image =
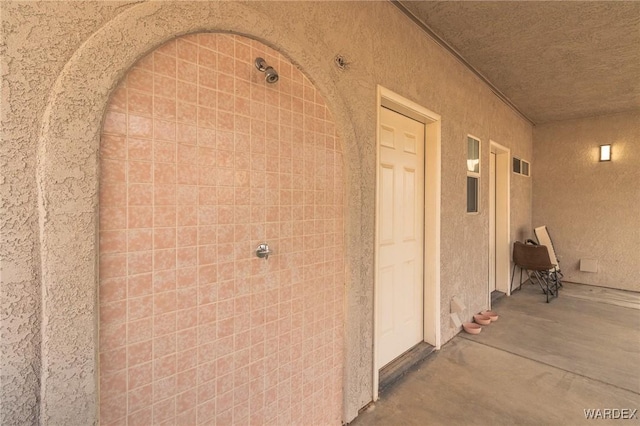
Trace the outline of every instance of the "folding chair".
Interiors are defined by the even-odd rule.
[[[559,288],[558,275],[550,272],[555,267],[552,263],[546,246],[542,245],[526,244],[519,241],[515,241],[513,251],[513,259],[514,265],[511,280],[512,285],[516,267],[521,267],[520,282],[520,288],[522,284],[522,271],[527,271],[530,282],[536,281],[539,285],[546,296],[547,303],[549,303],[550,297],[557,297]]]
[[[554,266],[549,273],[557,275],[556,276],[559,288],[563,286],[561,280],[563,277],[560,267],[560,263],[549,234],[546,226],[541,226],[534,229],[534,231],[538,244],[546,246],[549,252],[551,262]]]

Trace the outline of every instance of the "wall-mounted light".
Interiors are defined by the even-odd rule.
[[[603,162],[604,161],[611,161],[611,147],[610,143],[605,145],[600,145],[600,156],[599,161]]]

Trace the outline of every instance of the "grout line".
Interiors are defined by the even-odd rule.
[[[595,378],[573,371],[533,358],[524,355],[502,348],[485,343],[474,340],[460,333],[458,336],[462,339],[490,348],[494,349],[525,359],[562,371],[572,374],[576,376],[597,382],[616,388],[633,393],[633,394],[640,395],[640,392],[625,388],[612,383],[608,383],[603,380]]]

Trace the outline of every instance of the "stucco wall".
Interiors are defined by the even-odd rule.
[[[533,226],[547,225],[560,259],[565,280],[580,283],[636,291],[640,291],[640,200],[640,111],[536,126],[534,133],[534,164],[532,171],[534,180],[533,201]],[[580,258],[590,258],[598,260],[598,273],[580,272],[579,267]],[[608,162],[598,162],[599,148],[602,144],[612,144],[612,160]]]
[[[0,6],[2,40],[0,44],[2,77],[0,116],[1,123],[0,164],[0,304],[0,342],[1,366],[0,424],[27,424],[37,422],[38,416],[40,361],[40,302],[41,296],[37,196],[35,173],[38,139],[43,112],[49,97],[49,92],[63,67],[82,43],[98,28],[122,11],[123,2],[98,2],[77,4],[73,7],[33,2],[2,2]]]
[[[261,40],[280,51],[302,69],[326,99],[344,143],[347,182],[346,243],[347,259],[346,318],[345,420],[350,420],[371,397],[374,203],[375,193],[376,88],[379,84],[442,115],[441,319],[443,343],[457,333],[448,320],[450,297],[461,294],[467,302],[466,318],[485,306],[487,300],[488,178],[483,171],[480,215],[465,214],[465,184],[466,136],[469,132],[482,140],[482,170],[488,170],[489,138],[527,159],[531,151],[531,126],[492,94],[475,76],[433,42],[388,2],[321,2],[155,2],[130,4],[106,2],[2,2],[3,45],[2,136],[2,318],[2,423],[92,423],[96,417],[96,231],[99,134],[109,95],[136,60],[174,36],[200,31],[231,31]],[[530,228],[531,180],[512,178],[511,183],[511,238]],[[339,53],[349,62],[346,70],[337,70],[332,59]]]

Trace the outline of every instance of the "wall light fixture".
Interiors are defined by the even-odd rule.
[[[599,161],[603,162],[604,161],[611,161],[611,147],[610,143],[605,145],[600,145],[600,156]]]

